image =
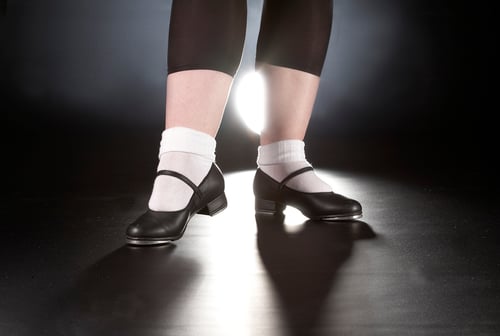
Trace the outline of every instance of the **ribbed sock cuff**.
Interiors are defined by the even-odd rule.
[[[283,163],[307,161],[305,155],[305,145],[303,141],[299,140],[284,140],[257,147],[258,148],[257,166],[277,164]]]
[[[162,133],[162,138],[160,144],[159,157],[166,152],[182,152],[194,154],[202,156],[212,161],[215,161],[216,140],[210,135],[193,129],[182,127],[174,127],[164,130]]]

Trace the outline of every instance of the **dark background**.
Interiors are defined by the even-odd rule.
[[[333,32],[316,107],[306,140],[310,161],[318,167],[400,178],[433,187],[462,188],[468,191],[496,190],[497,132],[493,118],[497,109],[492,88],[493,50],[492,9],[487,1],[456,1],[336,0],[335,4]],[[94,0],[85,1],[65,0],[1,1],[1,59],[2,161],[3,191],[11,193],[34,193],[89,192],[96,193],[150,191],[156,165],[160,136],[163,129],[167,42],[170,1]],[[224,171],[254,168],[258,140],[241,122],[234,108],[231,96],[218,139],[218,162]],[[251,68],[257,35],[261,1],[250,1],[247,41],[240,71],[240,76]]]

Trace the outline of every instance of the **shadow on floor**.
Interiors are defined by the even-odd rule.
[[[265,216],[257,215],[257,243],[260,256],[281,304],[281,317],[287,330],[287,335],[309,335],[316,334],[330,293],[334,285],[337,272],[344,262],[350,257],[355,239],[373,239],[376,235],[369,225],[362,221],[326,222],[305,221],[296,232],[289,232],[284,223],[284,216]]]
[[[75,286],[62,296],[54,314],[55,321],[51,321],[52,328],[56,327],[56,335],[145,335],[163,335],[165,330],[165,323],[175,319],[177,312],[176,303],[189,288],[198,268],[195,262],[179,255],[175,255],[175,245],[166,245],[150,248],[136,248],[129,246],[123,246],[103,258],[92,266],[81,275]]]

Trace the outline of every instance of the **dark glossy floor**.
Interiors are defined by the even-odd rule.
[[[182,241],[156,248],[135,248],[125,245],[124,229],[145,210],[157,162],[158,145],[164,122],[165,46],[171,1],[76,1],[56,0],[4,1],[0,1],[0,108],[1,112],[0,169],[0,336],[402,336],[500,336],[500,205],[497,154],[500,141],[493,107],[498,105],[491,74],[495,66],[492,8],[485,1],[335,0],[333,34],[316,106],[306,139],[308,158],[336,191],[359,200],[365,209],[362,221],[339,223],[312,223],[287,208],[286,218],[256,218],[253,211],[252,179],[258,140],[244,128],[230,100],[217,141],[217,160],[225,173],[229,208],[213,218],[200,216],[192,220]],[[249,26],[241,71],[253,67],[261,1],[249,1]]]
[[[331,224],[309,222],[291,209],[287,209],[285,218],[255,218],[253,211],[253,195],[251,189],[253,171],[226,173],[229,209],[214,217],[200,216],[193,218],[183,239],[174,244],[151,248],[133,248],[125,245],[123,233],[127,224],[144,210],[148,194],[112,194],[97,196],[66,194],[59,197],[27,197],[20,195],[2,200],[2,228],[0,295],[0,334],[17,336],[38,335],[270,335],[497,335],[500,329],[500,275],[498,233],[499,204],[476,193],[467,195],[451,188],[438,188],[379,177],[320,170],[320,174],[340,192],[358,199],[364,206],[365,215],[362,221]]]

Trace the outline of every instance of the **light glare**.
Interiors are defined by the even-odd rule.
[[[264,125],[265,92],[264,80],[258,72],[253,71],[244,75],[243,76],[235,89],[235,102],[236,108],[240,116],[248,128],[254,132],[260,134]]]

